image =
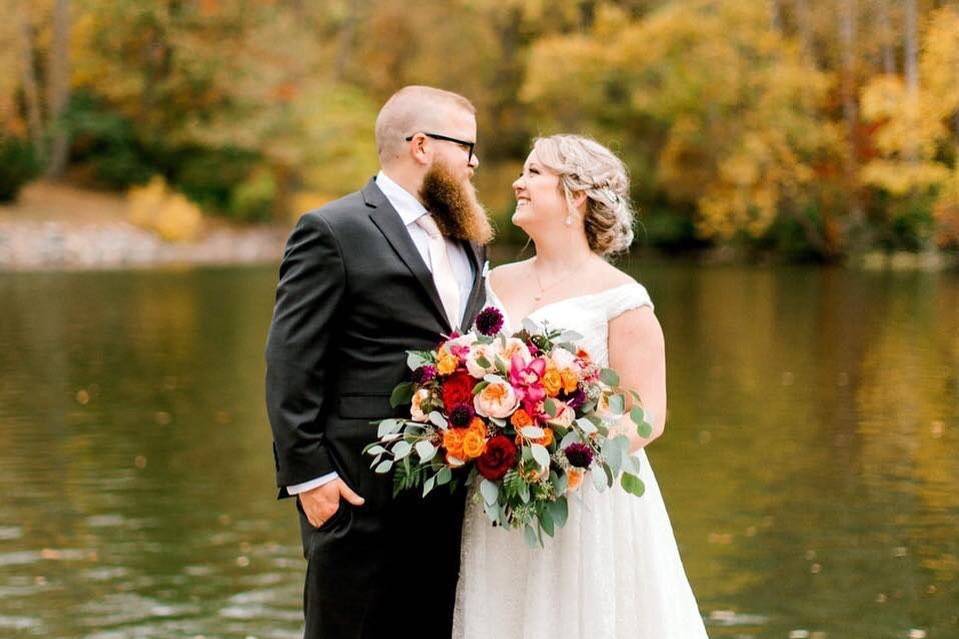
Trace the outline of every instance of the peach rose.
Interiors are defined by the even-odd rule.
[[[428,416],[422,409],[422,404],[429,396],[429,390],[420,388],[412,397],[411,410],[411,417],[414,421],[421,422],[427,422]]]
[[[504,346],[501,340],[497,340],[493,343],[498,347],[497,354],[507,363],[511,362],[514,355],[519,355],[522,359],[524,364],[529,363],[532,359],[531,353],[525,343],[521,340],[517,338],[507,338]]]
[[[515,392],[511,385],[502,378],[488,384],[484,389],[474,396],[474,407],[477,413],[483,416],[503,419],[509,416],[516,408],[519,402]]]

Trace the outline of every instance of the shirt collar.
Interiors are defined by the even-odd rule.
[[[404,224],[408,226],[413,223],[421,216],[428,213],[424,206],[411,194],[387,175],[381,169],[376,176],[376,184],[399,215]]]

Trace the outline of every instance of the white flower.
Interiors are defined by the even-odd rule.
[[[555,347],[550,353],[550,358],[556,366],[556,368],[561,370],[568,369],[578,370],[578,367],[575,354],[565,349],[566,348]]]
[[[486,374],[495,371],[495,366],[494,359],[498,349],[491,344],[474,344],[471,349],[469,354],[466,359],[465,363],[467,370],[471,376],[478,379],[482,379]],[[485,367],[481,366],[476,360],[484,357],[489,366]]]

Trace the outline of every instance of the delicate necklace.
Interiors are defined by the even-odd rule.
[[[566,280],[567,275],[574,272],[589,260],[590,256],[588,256],[569,269],[560,277],[556,281],[544,288],[541,281],[539,274],[535,266],[536,262],[534,262],[533,269],[539,290],[539,294],[533,296],[534,301],[539,302],[542,298],[544,294]]]

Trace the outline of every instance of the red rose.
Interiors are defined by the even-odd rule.
[[[516,464],[518,450],[514,443],[507,437],[503,435],[498,435],[487,441],[485,453],[475,460],[477,471],[485,478],[492,481],[501,479]]]
[[[443,403],[445,408],[448,413],[461,404],[471,404],[472,400],[472,391],[475,381],[466,371],[457,371],[443,381],[441,390]]]

